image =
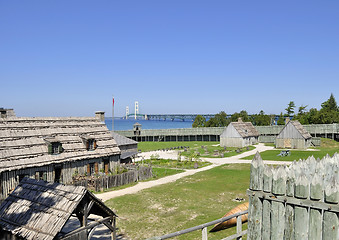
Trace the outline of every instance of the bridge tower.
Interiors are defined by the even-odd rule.
[[[126,106],[126,119],[128,119],[129,111],[129,106]]]
[[[135,119],[137,119],[137,114],[139,114],[139,105],[138,101],[135,101]]]

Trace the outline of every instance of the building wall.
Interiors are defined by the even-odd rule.
[[[18,184],[21,177],[26,177],[38,179],[41,177],[41,179],[50,182],[54,182],[55,178],[56,168],[61,168],[61,175],[60,182],[66,184],[72,184],[72,178],[74,174],[87,175],[88,164],[97,164],[98,168],[98,172],[103,174],[105,170],[104,162],[104,158],[95,158],[97,159],[82,160],[71,162],[66,162],[58,164],[52,164],[44,166],[3,172],[0,175],[0,200],[5,199],[8,195]],[[119,155],[114,155],[107,158],[109,162],[109,170],[114,173],[119,162]]]
[[[282,148],[299,149],[305,149],[310,146],[311,140],[307,141],[304,139],[298,139],[284,138],[286,139],[277,138],[276,141],[276,148]]]

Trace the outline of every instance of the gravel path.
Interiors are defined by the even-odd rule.
[[[186,170],[185,172],[180,173],[162,178],[156,180],[144,182],[139,182],[135,185],[131,187],[119,190],[98,194],[95,195],[104,202],[112,198],[129,194],[133,194],[138,192],[142,190],[163,184],[173,182],[181,178],[192,175],[198,172],[204,171],[224,164],[245,163],[251,163],[251,160],[240,160],[241,158],[255,154],[257,151],[261,152],[273,149],[273,147],[262,145],[264,144],[258,144],[254,150],[248,151],[238,155],[230,157],[224,158],[202,158],[203,161],[207,161],[212,163],[212,165],[197,169]],[[151,152],[146,152],[139,155],[141,156],[135,160],[140,162],[143,156],[147,160],[151,155],[158,154],[160,158],[167,159],[177,159],[177,151],[166,151],[168,152],[160,151],[155,151]],[[264,163],[269,164],[289,164],[292,162],[282,161],[264,161]]]

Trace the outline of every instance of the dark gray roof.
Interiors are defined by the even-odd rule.
[[[107,207],[84,187],[78,186],[67,186],[57,183],[49,183],[28,178],[24,178],[12,193],[4,200],[0,206],[0,227],[5,230],[10,232],[18,237],[30,240],[37,239],[52,240],[61,230],[74,211],[85,196],[94,201],[95,206],[105,212],[105,215],[117,216]]]
[[[118,146],[127,145],[133,145],[138,143],[138,142],[121,135],[115,132],[111,132],[112,135]]]
[[[40,118],[26,118],[13,117],[9,118],[0,118],[0,172],[30,167],[41,166],[53,163],[72,161],[102,157],[120,154],[120,150],[117,145],[116,141],[112,137],[110,132],[107,128],[105,124],[95,117],[88,117]],[[55,155],[48,154],[48,146],[51,141],[60,142],[64,150],[62,153]],[[92,151],[87,151],[86,147],[85,140],[91,138],[95,139],[98,147]]]
[[[236,122],[233,122],[231,123],[233,126],[241,136],[242,137],[255,137],[259,136],[259,132],[256,129],[251,122],[245,122],[240,121]]]

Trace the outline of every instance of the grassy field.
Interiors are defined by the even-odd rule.
[[[188,147],[187,153],[181,150],[181,156],[189,157],[196,156],[198,152],[199,156],[197,157],[216,158],[220,158],[222,153],[224,157],[230,157],[239,154],[235,151],[239,148],[232,147],[228,147],[225,151],[224,147],[220,147],[218,142],[207,142],[195,141],[193,142],[142,142],[138,144],[138,149],[142,151],[142,152],[153,151],[157,150],[183,146]],[[242,152],[252,150],[255,148],[253,146],[249,146],[247,150],[247,148],[242,148],[241,151]],[[215,155],[216,151],[219,154]]]
[[[321,141],[321,146],[316,148],[312,148],[316,151],[309,151],[293,150],[289,151],[291,152],[290,156],[286,156],[282,157],[280,156],[276,156],[282,151],[280,150],[270,150],[260,153],[261,156],[263,160],[292,161],[301,159],[305,159],[312,155],[316,158],[322,158],[328,154],[331,156],[336,152],[338,152],[339,154],[339,143],[333,140],[329,139],[322,138]],[[251,155],[242,159],[252,160],[254,156],[255,155]]]
[[[142,142],[138,143],[138,150],[140,150],[143,152],[154,151],[162,149],[184,146],[191,148],[197,147],[201,147],[202,145],[206,146],[210,146],[219,144],[221,142],[214,142],[194,141],[185,141],[183,142]]]
[[[167,168],[189,169],[194,169],[195,162],[197,163],[198,168],[204,167],[212,164],[208,162],[199,161],[191,161],[185,160],[177,161],[179,160],[161,159],[148,159],[141,162],[143,164],[151,165],[152,167]]]
[[[120,228],[118,233],[122,233],[133,239],[145,239],[154,236],[158,236],[191,227],[220,218],[227,212],[239,203],[232,200],[238,197],[247,199],[246,190],[249,186],[250,164],[234,164],[217,167],[185,178],[177,180],[176,182],[163,185],[142,191],[136,194],[126,195],[107,201],[106,204],[114,210],[119,217],[116,225]],[[221,239],[236,232],[234,228],[219,232],[208,234],[209,239]],[[177,239],[201,239],[201,231],[195,231]]]

